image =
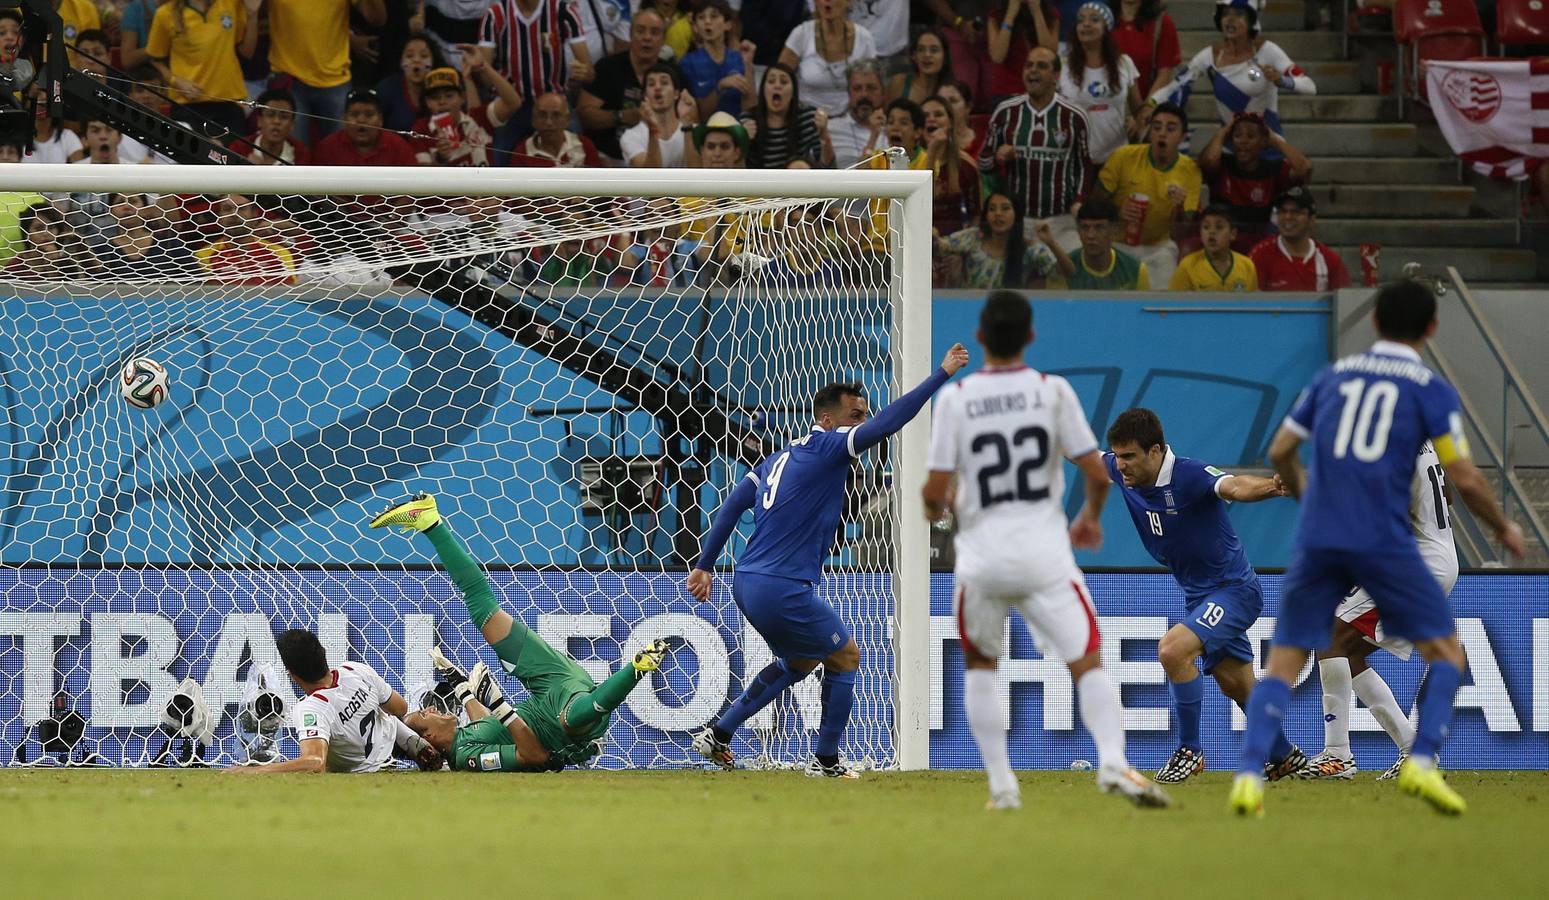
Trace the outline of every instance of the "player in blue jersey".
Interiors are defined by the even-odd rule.
[[[1419,698],[1419,718],[1410,757],[1399,770],[1398,786],[1445,813],[1461,814],[1467,804],[1444,780],[1434,761],[1447,733],[1465,659],[1443,588],[1423,562],[1409,520],[1411,480],[1419,450],[1429,438],[1448,479],[1471,511],[1494,530],[1496,539],[1515,556],[1526,552],[1521,529],[1505,517],[1468,453],[1457,390],[1422,363],[1419,350],[1437,328],[1435,294],[1414,281],[1401,281],[1378,291],[1374,320],[1379,339],[1368,351],[1342,358],[1320,372],[1298,398],[1271,444],[1270,455],[1287,491],[1304,502],[1284,586],[1284,598],[1265,675],[1251,695],[1242,755],[1228,805],[1237,814],[1263,816],[1261,767],[1291,699],[1291,685],[1312,651],[1328,646],[1335,611],[1351,587],[1359,585],[1371,595],[1387,633],[1411,641],[1431,668]],[[1311,468],[1304,471],[1297,452],[1304,441],[1311,444]]]
[[[860,650],[836,612],[815,594],[822,567],[839,528],[852,461],[902,428],[917,415],[935,392],[969,361],[965,347],[955,344],[932,375],[871,418],[862,386],[852,383],[833,383],[819,390],[813,398],[814,424],[810,432],[763,461],[738,483],[717,512],[699,558],[687,578],[687,590],[701,602],[711,597],[713,565],[744,511],[754,510],[754,531],[737,562],[731,594],[741,613],[765,640],[777,659],[757,674],[739,698],[710,727],[694,737],[693,749],[725,770],[736,767],[730,741],[741,724],[822,663],[824,667],[820,726],[813,759],[805,773],[814,777],[858,778],[859,772],[839,760],[838,750],[853,704]]]
[[[1142,541],[1151,556],[1170,570],[1185,596],[1185,615],[1159,641],[1158,656],[1167,674],[1177,716],[1179,746],[1154,778],[1161,783],[1179,783],[1206,768],[1199,734],[1204,682],[1195,659],[1202,659],[1204,673],[1213,676],[1224,695],[1243,707],[1255,683],[1253,649],[1245,633],[1258,618],[1263,606],[1263,591],[1227,513],[1227,502],[1255,502],[1285,495],[1279,479],[1231,474],[1193,459],[1177,456],[1166,443],[1160,419],[1150,409],[1134,408],[1120,414],[1107,433],[1110,450],[1103,458],[1110,479],[1121,485],[1122,496]],[[1297,773],[1307,763],[1305,753],[1279,734],[1264,773],[1270,781]]]

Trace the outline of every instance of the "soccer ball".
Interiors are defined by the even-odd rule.
[[[168,395],[169,374],[167,369],[159,363],[149,358],[139,357],[130,360],[123,368],[120,380],[120,386],[123,398],[132,406],[142,409],[150,409],[164,401]]]

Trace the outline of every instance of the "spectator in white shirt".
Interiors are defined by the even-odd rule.
[[[875,58],[877,53],[873,36],[866,28],[848,20],[852,0],[815,0],[815,18],[804,22],[791,32],[778,60],[797,71],[802,93],[811,104],[826,111],[831,118],[843,115],[846,104],[846,74],[848,66],[860,60]]]
[[[678,68],[670,63],[658,63],[647,71],[644,83],[644,100],[641,121],[624,132],[619,138],[625,159],[631,167],[683,167],[685,136],[697,122],[697,102],[684,88]]]
[[[829,119],[828,130],[834,154],[834,165],[838,168],[854,167],[865,155],[864,148],[874,144],[883,124],[878,114],[883,102],[883,70],[878,59],[860,60],[851,65],[848,72],[848,105],[844,114]]]

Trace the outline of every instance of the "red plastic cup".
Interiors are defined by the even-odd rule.
[[[1146,213],[1149,207],[1150,199],[1147,194],[1135,193],[1130,196],[1129,201],[1139,212],[1136,221],[1126,225],[1125,242],[1130,245],[1138,246],[1141,242]]]
[[[428,123],[432,133],[438,137],[447,139],[454,148],[461,144],[461,135],[454,114],[449,112],[444,112],[431,117]]]
[[[1380,259],[1382,245],[1375,243],[1361,243],[1359,247],[1363,277],[1363,286],[1376,287],[1379,283]]]

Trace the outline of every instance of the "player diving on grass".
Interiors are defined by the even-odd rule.
[[[1103,460],[1109,477],[1117,484],[1143,544],[1152,557],[1169,569],[1185,597],[1184,617],[1165,633],[1158,645],[1159,659],[1167,675],[1177,717],[1178,747],[1154,777],[1160,783],[1179,783],[1206,769],[1200,734],[1204,673],[1213,676],[1224,695],[1243,707],[1255,683],[1253,648],[1246,634],[1262,612],[1263,591],[1227,512],[1227,502],[1256,502],[1286,495],[1278,477],[1236,476],[1188,457],[1177,456],[1166,442],[1160,419],[1150,409],[1134,408],[1120,414],[1106,433],[1110,449]],[[1296,774],[1308,763],[1305,754],[1281,734],[1277,734],[1264,775],[1272,781]]]
[[[1436,297],[1429,288],[1407,279],[1379,290],[1373,319],[1380,339],[1369,350],[1339,359],[1321,371],[1299,396],[1270,446],[1270,456],[1288,492],[1303,502],[1267,670],[1250,697],[1241,760],[1228,798],[1229,809],[1240,815],[1263,816],[1263,765],[1291,700],[1291,686],[1312,651],[1328,647],[1334,613],[1354,585],[1369,592],[1387,633],[1411,641],[1431,667],[1418,700],[1419,718],[1410,755],[1396,777],[1401,791],[1423,798],[1441,813],[1462,814],[1467,804],[1446,782],[1435,761],[1447,734],[1465,659],[1443,588],[1425,564],[1410,524],[1410,489],[1419,452],[1428,439],[1447,477],[1471,511],[1494,529],[1495,537],[1513,556],[1525,553],[1522,531],[1502,513],[1482,475],[1469,459],[1457,390],[1423,364],[1419,350],[1436,329]],[[1311,444],[1311,464],[1304,471],[1297,452],[1304,441]]]
[[[429,494],[423,493],[391,507],[370,522],[370,528],[396,527],[426,535],[463,598],[473,623],[494,650],[504,669],[527,689],[530,697],[514,705],[508,702],[487,665],[481,662],[466,675],[434,648],[430,654],[440,676],[454,683],[456,696],[469,715],[470,724],[458,727],[458,717],[427,708],[405,715],[405,723],[459,771],[553,771],[587,762],[597,755],[610,723],[610,716],[642,679],[659,668],[669,648],[665,640],[656,640],[598,685],[572,657],[552,647],[533,631],[499,607],[488,579],[455,537]]]
[[[693,737],[692,749],[725,770],[736,768],[730,741],[742,724],[822,663],[821,715],[814,757],[804,772],[810,777],[859,778],[859,771],[839,759],[839,748],[853,705],[860,650],[839,615],[815,593],[825,560],[840,525],[851,462],[910,422],[940,387],[969,360],[966,349],[958,343],[947,352],[939,368],[920,384],[871,417],[861,384],[836,382],[819,389],[811,402],[815,421],[810,431],[760,463],[737,484],[715,515],[700,556],[686,580],[687,591],[702,603],[710,598],[713,583],[712,568],[743,512],[753,509],[754,530],[736,564],[731,594],[738,608],[768,644],[775,657],[710,727]]]
[[[1414,647],[1409,641],[1386,633],[1370,594],[1356,587],[1338,607],[1329,649],[1317,653],[1323,698],[1325,747],[1297,776],[1304,779],[1351,779],[1358,769],[1350,743],[1349,726],[1352,693],[1360,698],[1400,751],[1397,760],[1377,780],[1396,779],[1415,737],[1414,728],[1381,675],[1366,664],[1366,658],[1380,647],[1401,660],[1409,660]],[[1432,444],[1427,440],[1418,458],[1410,493],[1409,521],[1427,567],[1448,596],[1459,577],[1459,563],[1451,529],[1446,494],[1445,471]]]
[[[412,758],[424,769],[441,768],[442,754],[400,720],[408,711],[407,702],[371,667],[363,663],[344,663],[330,668],[325,649],[316,634],[303,629],[289,629],[276,638],[276,646],[289,676],[304,695],[290,710],[300,751],[296,758],[257,766],[243,766],[224,770],[233,774],[266,774],[338,772],[361,773],[380,771],[392,765],[395,749]]]
[[[928,519],[938,521],[950,504],[956,512],[955,610],[964,659],[964,706],[985,766],[990,786],[989,810],[1021,808],[1019,784],[1011,767],[996,672],[1010,607],[1017,607],[1045,656],[1064,661],[1075,685],[1082,720],[1094,740],[1099,755],[1098,788],[1145,807],[1169,806],[1169,796],[1128,764],[1120,693],[1102,666],[1097,615],[1071,547],[1097,548],[1103,543],[1100,514],[1110,488],[1095,439],[1076,394],[1065,379],[1033,370],[1023,360],[1033,336],[1032,311],[1027,299],[1014,291],[993,291],[980,314],[978,339],[985,351],[985,365],[944,393],[937,405],[922,499]],[[1067,521],[1063,507],[1063,459],[1070,459],[1082,472],[1087,501],[1073,524]]]

